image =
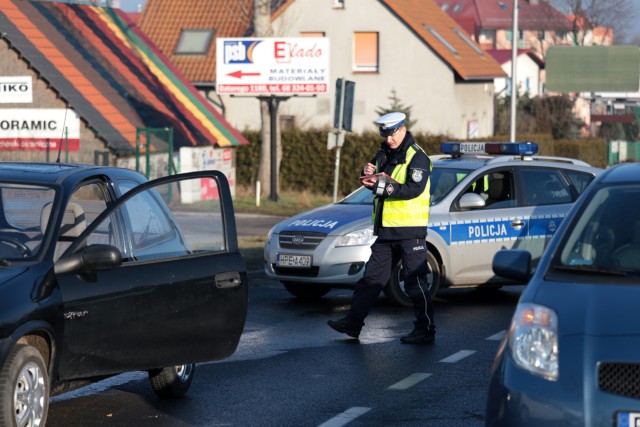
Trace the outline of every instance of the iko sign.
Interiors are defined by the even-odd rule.
[[[22,76],[8,77],[4,76],[0,78],[0,103],[33,103],[33,93],[32,76]]]
[[[79,151],[80,129],[80,120],[78,114],[70,109],[0,109],[0,150],[58,150],[62,144],[62,150]]]
[[[228,94],[281,94],[286,95],[327,93],[329,80],[329,39],[321,37],[304,37],[302,38],[249,38],[217,39],[217,92]]]

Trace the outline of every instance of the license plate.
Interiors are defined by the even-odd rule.
[[[301,255],[278,254],[276,262],[276,265],[280,267],[308,268],[310,268],[312,263],[312,256]]]
[[[617,412],[616,423],[616,427],[640,427],[640,412]]]

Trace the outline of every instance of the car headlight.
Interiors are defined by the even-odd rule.
[[[374,239],[373,232],[373,228],[363,228],[365,229],[360,229],[339,237],[336,242],[335,247],[356,246],[360,246],[371,245]]]
[[[272,227],[269,231],[266,238],[265,245],[268,246],[270,245],[271,240],[273,233],[273,231],[275,227]]]
[[[554,381],[558,379],[559,370],[558,361],[558,325],[556,312],[546,307],[528,303],[519,304],[513,319],[509,333],[509,344],[512,357],[517,365],[533,374],[540,376],[548,380]]]

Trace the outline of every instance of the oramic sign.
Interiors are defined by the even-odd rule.
[[[16,76],[14,77],[0,76],[0,103],[32,103],[33,100],[32,76]]]
[[[79,151],[80,129],[80,119],[76,112],[70,109],[0,109],[0,150],[58,150],[62,143],[62,150]]]
[[[327,93],[329,81],[329,39],[321,37],[305,37],[301,38],[217,38],[217,77],[217,92],[227,94],[306,94]]]

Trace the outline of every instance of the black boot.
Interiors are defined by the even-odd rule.
[[[424,344],[433,343],[435,340],[435,331],[424,328],[415,327],[412,332],[406,335],[400,337],[401,343],[416,344]]]
[[[343,318],[336,320],[330,320],[327,322],[329,326],[340,333],[344,333],[354,338],[358,338],[362,326],[356,325],[352,320],[345,316]]]

